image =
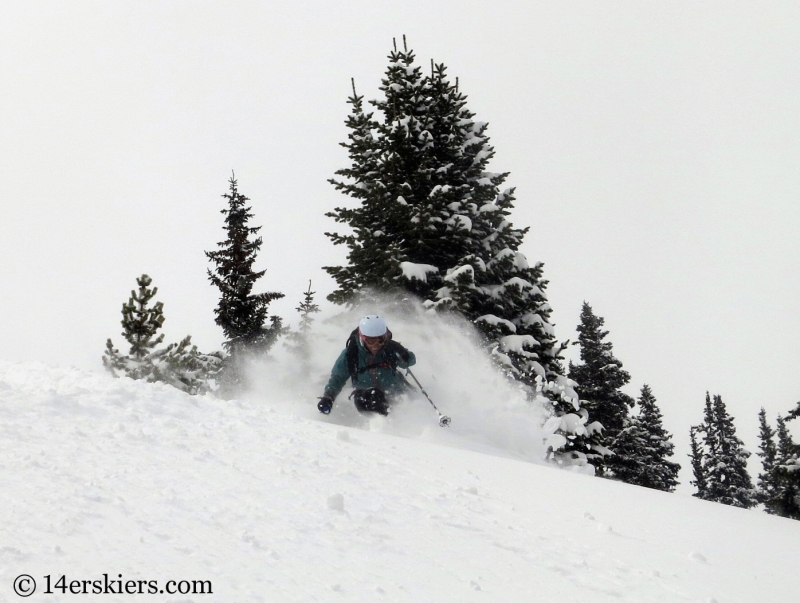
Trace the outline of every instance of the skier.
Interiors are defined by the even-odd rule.
[[[359,412],[377,412],[385,416],[389,413],[392,397],[400,393],[408,387],[407,380],[397,371],[397,367],[406,368],[415,364],[415,355],[393,339],[391,334],[383,318],[377,315],[367,315],[360,320],[358,328],[351,333],[343,350],[334,364],[330,378],[317,405],[320,412],[324,414],[330,414],[336,396],[340,393],[349,377],[354,389],[351,395]]]

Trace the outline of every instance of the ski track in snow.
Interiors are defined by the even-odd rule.
[[[693,602],[787,602],[798,600],[793,570],[800,551],[800,524],[754,511],[743,511],[682,496],[651,491],[513,459],[393,435],[377,419],[355,428],[288,413],[255,400],[223,401],[210,396],[190,397],[162,384],[149,384],[76,370],[0,361],[0,601],[19,600],[11,588],[16,575],[31,574],[41,585],[29,601],[120,600],[187,601],[428,601]],[[214,595],[103,595],[43,594],[41,577],[66,575],[69,580],[96,580],[104,573],[134,580],[211,580]]]

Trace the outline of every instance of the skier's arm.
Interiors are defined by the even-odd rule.
[[[416,364],[416,358],[414,353],[407,349],[408,355],[408,360],[400,359],[398,361],[398,365],[402,368],[407,368]]]
[[[403,368],[407,368],[414,365],[416,362],[415,354],[394,340],[390,340],[386,345],[386,350],[387,354],[391,355],[396,362],[397,366]]]
[[[349,376],[346,357],[346,350],[343,350],[333,366],[329,380],[324,391],[324,397],[328,397],[333,401],[341,391],[346,383]]]

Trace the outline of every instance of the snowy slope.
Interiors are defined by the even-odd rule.
[[[311,415],[293,415],[260,399],[226,402],[210,397],[190,397],[168,387],[44,365],[0,363],[0,601],[19,601],[12,588],[16,576],[28,573],[39,585],[29,601],[117,600],[188,601],[493,601],[757,603],[798,601],[794,570],[800,554],[800,523],[585,476],[532,463],[386,433],[375,420],[358,428],[326,423]],[[45,577],[102,581],[105,572],[111,579],[157,581],[159,590],[170,580],[209,580],[214,594],[96,595],[44,594]]]

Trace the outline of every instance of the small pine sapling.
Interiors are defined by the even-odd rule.
[[[309,344],[309,337],[314,320],[313,314],[320,313],[320,308],[314,301],[315,292],[311,290],[311,281],[309,280],[308,288],[303,295],[303,300],[295,310],[300,314],[300,322],[298,331],[287,334],[287,346],[291,352],[299,358],[303,366],[307,366],[310,351]]]
[[[130,298],[122,307],[122,316],[123,336],[130,345],[128,356],[122,356],[113,345],[111,339],[107,339],[106,350],[103,359],[104,366],[115,376],[119,376],[120,371],[134,379],[152,380],[153,366],[150,357],[153,351],[164,339],[164,334],[156,335],[164,323],[163,306],[162,302],[157,302],[151,308],[150,303],[158,291],[157,287],[149,288],[153,281],[146,273],[135,280],[139,286],[138,292],[132,289]]]
[[[153,280],[146,274],[137,279],[138,293],[132,290],[130,300],[122,306],[123,335],[131,346],[128,355],[121,354],[109,337],[106,343],[106,349],[102,360],[105,367],[115,377],[126,376],[133,379],[140,379],[150,382],[164,382],[190,394],[203,393],[216,390],[215,378],[220,369],[223,357],[220,353],[201,354],[191,342],[191,335],[162,349],[156,348],[165,339],[163,334],[157,334],[165,321],[162,302],[157,302],[151,308],[150,303],[158,292],[157,287],[149,288]]]

